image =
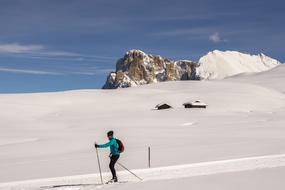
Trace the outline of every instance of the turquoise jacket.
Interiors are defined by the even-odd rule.
[[[104,144],[98,145],[99,148],[105,148],[110,147],[111,155],[120,155],[119,149],[118,151],[119,146],[115,138],[112,138],[108,143]]]

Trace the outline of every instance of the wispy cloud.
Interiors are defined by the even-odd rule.
[[[113,69],[103,68],[91,67],[87,69],[85,68],[86,69],[82,69],[78,71],[74,71],[66,72],[66,74],[77,75],[96,75],[107,74],[113,71]]]
[[[4,67],[0,67],[0,72],[12,73],[21,74],[25,74],[40,75],[63,75],[63,73],[53,72],[46,71],[40,70],[36,70],[22,69],[8,68]]]
[[[19,54],[43,56],[56,57],[76,57],[80,56],[80,54],[71,52],[57,51],[51,51],[46,47],[42,45],[32,44],[27,44],[11,43],[7,43],[5,44],[0,44],[0,54]]]
[[[14,53],[18,54],[23,53],[38,52],[44,49],[45,48],[41,45],[23,45],[16,43],[9,43],[7,44],[0,44],[0,53],[5,54],[5,53],[14,54]]]
[[[62,51],[57,51],[51,50],[47,47],[43,45],[33,44],[8,43],[2,44],[0,42],[0,54],[4,54],[5,55],[21,57],[25,58],[42,59],[64,60],[83,61],[108,61],[113,60],[116,58],[110,56],[90,55],[83,54],[74,52]]]
[[[38,75],[50,75],[59,76],[78,75],[85,75],[90,76],[97,75],[106,74],[112,71],[112,69],[100,68],[85,68],[74,70],[73,69],[71,70],[66,69],[59,72],[49,71],[43,70],[25,69],[14,68],[6,67],[0,67],[0,72],[5,73],[23,74]]]
[[[206,33],[208,33],[209,28],[188,28],[184,29],[179,29],[167,31],[165,31],[154,33],[151,35],[158,36],[164,36],[169,37],[174,36],[172,37],[179,36],[187,36],[198,35],[202,35]]]
[[[214,33],[209,36],[209,40],[215,43],[224,42],[226,42],[226,40],[221,38],[220,34],[217,32]]]
[[[222,41],[219,34],[214,33],[215,35],[216,36],[212,36],[211,33],[216,30],[215,29],[214,27],[195,27],[191,28],[182,28],[173,30],[165,31],[158,32],[150,34],[151,35],[157,37],[166,38],[170,38],[170,37],[174,38],[178,38],[178,37],[182,38],[186,40],[208,40],[210,34],[210,41],[215,40],[215,42],[219,42]]]
[[[38,55],[48,56],[57,57],[77,57],[82,55],[77,53],[72,52],[56,51],[43,51],[41,52],[37,52]]]
[[[154,33],[150,34],[150,35],[158,37],[182,37],[185,39],[190,39],[209,40],[215,43],[226,42],[229,40],[222,38],[219,32],[214,32],[216,29],[216,27],[197,27],[195,28],[183,28],[174,30],[164,31]]]

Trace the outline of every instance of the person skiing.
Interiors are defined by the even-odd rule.
[[[107,134],[107,136],[109,140],[109,142],[105,144],[99,144],[95,143],[95,148],[105,148],[110,147],[110,153],[109,158],[110,156],[110,162],[109,167],[111,171],[112,175],[112,179],[108,182],[118,182],[118,179],[116,174],[115,165],[118,160],[120,156],[119,145],[117,141],[114,137],[114,133],[113,131],[109,131]]]

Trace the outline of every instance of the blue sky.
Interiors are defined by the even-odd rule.
[[[142,1],[132,0],[0,0],[0,93],[57,91],[74,89],[101,88],[109,71],[115,69],[116,60],[124,55],[128,49],[140,49],[148,53],[158,54],[174,59],[186,59],[197,60],[206,53],[215,49],[224,50],[236,50],[253,54],[262,52],[285,63],[284,45],[285,41],[285,19],[284,2],[280,0],[201,0],[146,0]]]

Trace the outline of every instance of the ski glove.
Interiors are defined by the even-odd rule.
[[[99,146],[99,145],[95,143],[95,148],[98,148]]]

